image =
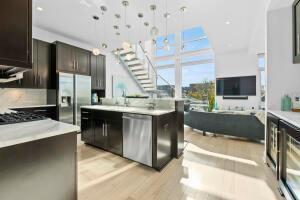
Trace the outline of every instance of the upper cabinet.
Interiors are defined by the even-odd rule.
[[[2,1],[0,8],[0,53],[0,65],[4,65],[17,67],[28,68],[32,68],[32,0],[10,0],[8,1]]]
[[[34,39],[33,40],[33,54],[32,52],[33,58],[33,62],[32,69],[27,71],[23,73],[23,79],[1,84],[0,86],[6,88],[30,88],[47,89],[51,89],[51,83],[55,81],[54,77],[51,77],[51,44],[46,42]]]
[[[300,0],[296,0],[293,5],[293,62],[296,63],[300,63]]]
[[[55,45],[54,49],[54,53],[56,64],[56,70],[59,72],[63,72],[80,74],[85,75],[90,75],[90,52],[86,50],[79,48],[66,44],[60,42],[56,42]]]
[[[43,41],[33,39],[33,65],[32,70],[28,71],[24,73],[24,78],[21,80],[23,89],[24,88],[35,88],[46,89],[50,89],[51,81],[52,80],[50,75],[51,63],[51,44]]]
[[[101,55],[95,56],[96,55],[91,55],[91,69],[92,85],[92,89],[95,90],[105,90],[105,86],[106,78],[105,80],[106,66],[106,61],[105,56]]]

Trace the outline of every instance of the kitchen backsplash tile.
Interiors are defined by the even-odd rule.
[[[47,90],[43,89],[19,89],[3,88],[5,89],[0,89],[0,108],[6,108],[20,106],[26,106],[43,105],[47,104]]]

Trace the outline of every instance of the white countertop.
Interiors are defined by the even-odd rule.
[[[91,106],[83,106],[80,108],[95,110],[113,111],[118,112],[128,113],[141,114],[146,115],[157,116],[173,112],[176,110],[149,110],[145,108],[129,107],[115,106],[97,105],[93,105]]]
[[[45,138],[61,135],[68,133],[80,131],[80,127],[55,121],[50,119],[43,120],[30,122],[19,123],[4,125],[0,125],[0,148],[6,147],[14,145],[33,141]]]
[[[38,105],[24,106],[17,106],[9,107],[10,109],[23,108],[33,108],[48,107],[56,107],[56,105],[54,104],[49,104],[45,105]]]
[[[300,113],[294,112],[281,111],[273,110],[268,110],[268,112],[287,122],[295,126],[300,128]]]

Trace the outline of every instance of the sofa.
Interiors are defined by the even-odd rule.
[[[185,113],[185,118],[184,120],[186,125],[194,129],[201,130],[204,134],[207,132],[225,135],[245,138],[258,141],[260,140],[264,140],[264,125],[254,114],[248,113],[247,114],[223,112],[207,112],[191,110],[191,111]]]

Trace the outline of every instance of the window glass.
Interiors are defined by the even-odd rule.
[[[189,66],[182,67],[182,97],[188,100],[189,109],[208,111],[207,110],[211,111],[214,106],[215,98],[215,66],[212,62],[212,64],[205,64]]]
[[[211,48],[209,41],[207,38],[203,38],[205,39],[195,40],[190,42],[186,42],[183,44],[183,48],[182,51],[184,52],[193,51],[209,48]]]
[[[200,27],[194,27],[196,28],[187,29],[189,30],[184,30],[181,35],[182,35],[182,40],[183,42],[192,40],[197,38],[204,37],[205,35],[205,34],[202,28]]]
[[[175,93],[174,89],[173,89],[175,86],[175,68],[167,68],[163,69],[157,69],[157,73],[163,78],[158,77],[157,82],[157,89],[159,90],[161,98],[162,97],[174,97]]]
[[[160,61],[156,62],[156,65],[157,67],[169,65],[175,65],[175,61],[173,60],[163,60],[165,61]]]

